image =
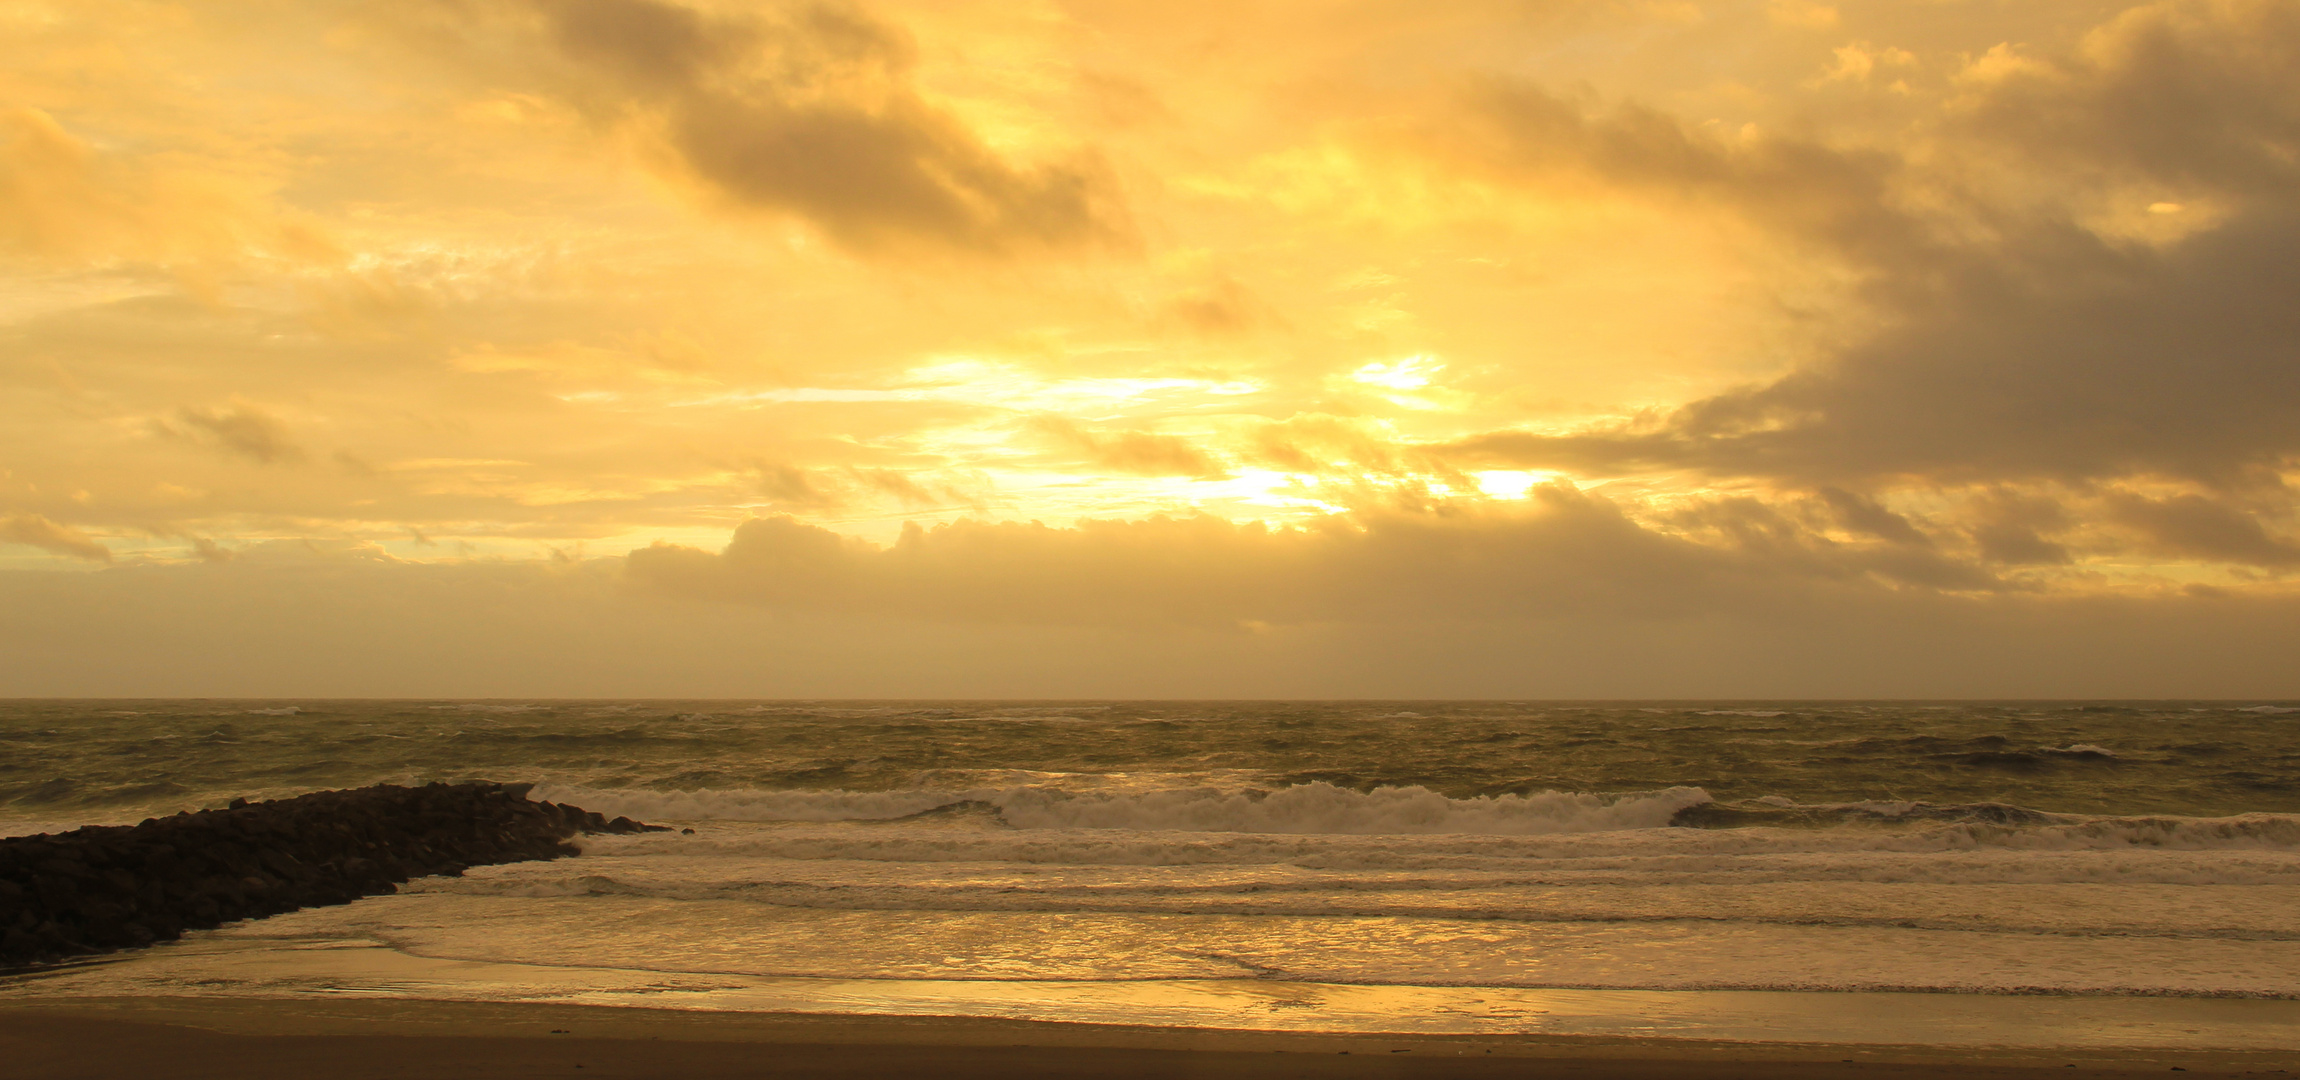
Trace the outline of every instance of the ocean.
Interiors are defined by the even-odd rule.
[[[2290,702],[940,702],[260,701],[0,702],[0,835],[48,831],[329,788],[479,779],[535,783],[533,797],[673,826],[670,832],[584,838],[581,858],[494,866],[409,883],[396,894],[198,932],[181,941],[0,980],[0,995],[348,995],[830,1012],[881,1012],[1336,1030],[1637,1032],[1785,1038],[1857,1007],[1871,1036],[1915,1015],[1877,1002],[1928,1000],[1937,1025],[1963,1008],[1999,1042],[2081,1027],[2095,1040],[2214,1025],[2292,1046],[2291,1014],[2197,1013],[2300,999],[2300,706]],[[2121,1027],[2102,1017],[2138,1002],[2163,1006]]]

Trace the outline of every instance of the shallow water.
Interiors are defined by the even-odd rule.
[[[547,999],[668,994],[694,1008],[797,996],[837,1012],[879,986],[889,1002],[937,1001],[965,1013],[1156,1021],[1250,986],[1315,998],[1327,1029],[1398,1030],[1377,1004],[1421,995],[1718,994],[1822,991],[2300,1002],[2300,711],[2289,704],[1564,704],[21,702],[0,706],[0,811],[17,831],[381,781],[485,778],[538,782],[534,795],[696,830],[587,840],[583,858],[493,867],[411,883],[398,895],[237,925],[127,958],[0,985],[0,993],[345,993],[329,964],[407,965],[430,975],[373,979],[366,993]]]

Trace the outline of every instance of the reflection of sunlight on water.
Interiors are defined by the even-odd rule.
[[[1107,982],[802,979],[443,960],[410,955],[372,942],[231,939],[203,934],[191,940],[55,973],[0,979],[0,1002],[38,997],[365,998],[509,1003],[540,1002],[732,1012],[974,1017],[1274,1031],[1422,1034],[1527,1034],[1941,1046],[2274,1049],[2300,1046],[2300,1002],[2281,1000],[1696,991],[1531,990],[1476,987],[1381,987],[1227,980]]]

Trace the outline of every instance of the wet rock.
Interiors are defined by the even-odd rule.
[[[666,828],[526,799],[530,785],[436,784],[414,788],[386,785],[255,803],[235,798],[228,808],[149,819],[135,826],[93,826],[59,834],[0,839],[0,969],[48,963],[76,954],[139,946],[228,922],[391,893],[411,877],[461,873],[470,866],[555,858],[579,853],[567,840],[582,832],[633,833]]]

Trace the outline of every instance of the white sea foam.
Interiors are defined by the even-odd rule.
[[[992,808],[1003,823],[1018,829],[1101,829],[1310,834],[1559,834],[1662,827],[1683,809],[1711,801],[1702,789],[1685,787],[1611,797],[1580,793],[1547,792],[1452,799],[1419,786],[1378,788],[1366,793],[1317,782],[1264,791],[1210,786],[1129,791],[1073,790],[1045,784],[964,790],[926,789],[880,792],[782,790],[752,791],[659,792],[538,788],[534,798],[575,803],[604,813],[674,820],[830,821],[887,820],[970,804]]]
[[[1550,835],[1307,835],[1115,830],[950,829],[902,823],[884,825],[743,823],[709,827],[693,838],[670,834],[586,839],[587,853],[683,854],[706,858],[980,865],[1185,867],[1282,865],[1309,870],[1501,875],[1513,881],[1591,882],[1655,880],[1737,882],[1772,879],[1971,882],[2154,882],[2172,884],[2300,884],[2300,822],[2160,829],[2156,823],[2038,828],[1951,826],[1901,832],[1860,829],[1667,829]]]
[[[13,724],[31,776],[73,780],[12,789],[16,814],[122,821],[232,796],[287,795],[279,775],[337,786],[480,775],[549,781],[534,796],[695,830],[581,838],[582,858],[492,866],[407,883],[396,896],[235,925],[148,957],[184,965],[166,986],[223,986],[251,969],[196,959],[206,944],[284,935],[304,957],[309,941],[523,965],[514,977],[555,996],[605,968],[631,968],[651,994],[671,979],[724,980],[727,972],[851,979],[1079,980],[1227,979],[1416,985],[1924,990],[2300,996],[2300,822],[2273,784],[2300,737],[2287,703],[2188,712],[1834,705],[1697,704],[1447,713],[1446,722],[1391,716],[1401,705],[1260,709],[1211,703],[1143,709],[1054,703],[557,705],[477,701],[330,706],[326,728],[236,723],[232,736],[201,734],[260,702],[192,703],[139,722],[182,768],[156,796],[148,756],[119,759],[120,719],[55,767],[33,764],[70,724],[28,705]],[[1698,789],[1451,797],[1578,775],[1727,776],[1738,801],[1718,806]],[[2193,817],[2039,813],[2035,806],[2274,808],[2286,813]],[[1280,780],[1347,775],[1430,784],[1367,789]],[[795,790],[767,777],[835,777],[850,790]],[[1735,760],[1765,761],[1764,774],[1736,773]],[[1832,801],[1891,791],[1913,800]],[[125,971],[140,960],[75,969]]]
[[[2120,819],[2026,826],[1635,828],[1600,832],[1368,834],[1002,827],[982,810],[903,821],[704,821],[696,833],[589,837],[583,859],[493,867],[408,884],[403,901],[346,930],[436,957],[529,959],[662,970],[884,978],[1116,980],[1221,977],[1373,984],[2300,995],[2300,819],[2260,815],[2226,819]]]
[[[1096,830],[1134,833],[1558,837],[1629,830],[1663,830],[1683,810],[1712,802],[1705,790],[1683,787],[1615,796],[1559,792],[1452,799],[1420,787],[1387,787],[1361,792],[1320,782],[1268,790],[1217,785],[1151,786],[1190,774],[1089,775],[988,770],[926,775],[925,779],[992,779],[982,786],[932,786],[890,791],[800,790],[672,791],[538,786],[531,797],[644,820],[824,823],[892,821],[940,811],[946,817],[974,812],[993,825],[1024,831]],[[2300,851],[2300,816],[2262,813],[2213,818],[2167,816],[2092,818],[1989,805],[1947,806],[1917,802],[1807,804],[1769,796],[1749,802],[1772,809],[1819,812],[1903,825],[1890,828],[1801,828],[1667,829],[1676,844],[1692,843],[1723,852],[1796,850],[1957,851],[2096,851],[2126,849]],[[2098,752],[2080,745],[2070,752]]]
[[[1382,787],[1364,793],[1320,782],[1286,787],[1266,794],[1202,789],[1106,795],[1022,788],[991,799],[1007,822],[1021,828],[1154,829],[1208,832],[1344,834],[1551,834],[1649,828],[1665,825],[1681,809],[1711,801],[1704,790],[1682,787],[1609,799],[1594,795],[1551,792],[1452,799],[1420,787]]]

